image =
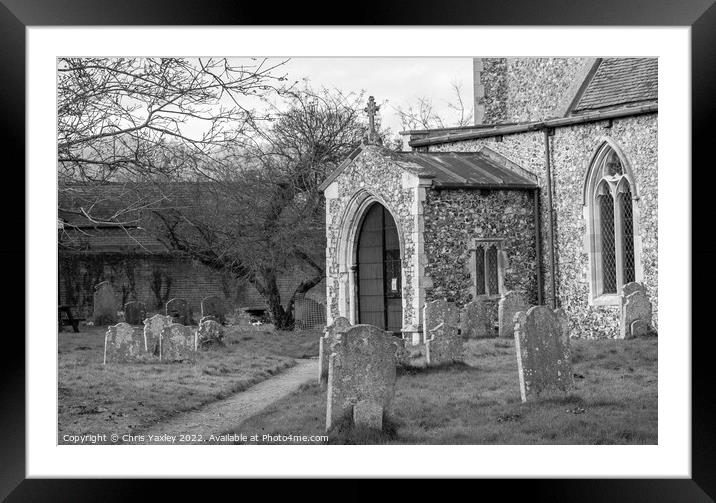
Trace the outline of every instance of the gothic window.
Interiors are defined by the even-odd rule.
[[[475,297],[480,296],[495,296],[500,295],[501,291],[503,261],[501,255],[501,240],[477,240],[474,247],[471,275],[473,279],[474,291]]]
[[[637,258],[635,252],[635,224],[632,191],[633,183],[626,172],[625,167],[618,153],[606,142],[595,157],[588,179],[588,186],[584,196],[588,198],[590,223],[589,228],[590,260],[592,272],[592,293],[594,298],[617,295],[624,284],[635,281],[637,274]]]

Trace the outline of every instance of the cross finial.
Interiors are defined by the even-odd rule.
[[[368,100],[368,104],[364,110],[367,113],[369,121],[369,128],[367,142],[370,143],[380,143],[380,138],[375,129],[375,118],[376,114],[380,108],[380,106],[376,105],[374,97],[370,96]]]

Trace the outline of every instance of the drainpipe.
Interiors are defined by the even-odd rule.
[[[553,191],[551,171],[550,152],[550,137],[553,131],[549,128],[545,128],[544,133],[545,159],[545,164],[547,179],[547,192],[549,239],[550,266],[551,286],[552,297],[551,304],[552,309],[556,309],[557,305],[556,276],[555,244],[554,239],[553,204]]]
[[[542,285],[543,281],[542,258],[541,219],[539,209],[539,188],[535,188],[533,191],[533,209],[535,232],[536,253],[537,279],[537,305],[542,305],[543,301],[543,287]]]

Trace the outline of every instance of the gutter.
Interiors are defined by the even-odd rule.
[[[556,275],[556,267],[554,231],[553,204],[553,189],[551,172],[550,137],[552,130],[545,128],[544,133],[545,163],[547,192],[548,227],[549,231],[550,274],[551,290],[551,308],[555,310],[557,306]]]
[[[489,129],[476,131],[449,133],[433,137],[413,140],[408,143],[410,147],[417,147],[461,141],[472,139],[492,137],[531,131],[535,131],[568,126],[611,119],[648,114],[658,112],[658,104],[655,103],[636,107],[631,107],[614,110],[593,112],[580,115],[522,124],[510,125],[497,125]]]

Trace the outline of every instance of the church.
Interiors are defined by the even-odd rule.
[[[342,315],[354,323],[374,324],[415,343],[422,342],[422,307],[431,300],[446,299],[462,306],[477,297],[489,301],[497,318],[497,302],[504,291],[522,291],[530,303],[565,309],[572,338],[619,338],[621,288],[632,281],[643,283],[653,305],[653,326],[658,329],[657,190],[658,63],[656,58],[474,58],[475,125],[465,127],[402,132],[407,148],[397,152],[383,147],[372,125],[378,108],[372,98],[366,108],[371,124],[369,137],[321,185],[326,201],[326,281],[327,323]]]

